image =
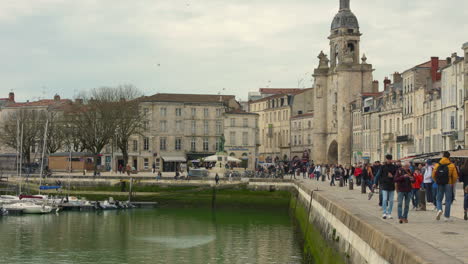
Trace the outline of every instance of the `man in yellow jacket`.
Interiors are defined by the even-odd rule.
[[[450,221],[450,213],[451,205],[453,201],[453,191],[454,185],[458,178],[458,173],[456,167],[450,160],[450,153],[446,151],[443,153],[443,157],[435,166],[432,173],[432,177],[438,186],[436,200],[437,211],[437,215],[436,219],[439,220],[442,214],[442,201],[445,195],[445,208],[444,215],[445,221]]]

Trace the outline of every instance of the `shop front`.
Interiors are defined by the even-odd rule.
[[[163,165],[162,164],[163,172],[174,172],[181,169],[181,164],[186,163],[187,161],[185,154],[177,154],[173,153],[175,154],[161,154],[161,158]]]

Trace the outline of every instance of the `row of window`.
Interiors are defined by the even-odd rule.
[[[288,121],[289,119],[289,110],[282,110],[280,111],[276,111],[263,114],[261,114],[261,117],[264,123],[270,123],[278,121]]]
[[[160,137],[159,142],[159,148],[162,152],[168,150],[167,146],[168,146],[166,137]],[[183,149],[183,139],[180,137],[176,137],[174,144],[174,150],[179,151]],[[249,146],[249,132],[242,132],[242,146]],[[236,132],[230,132],[229,142],[231,146],[237,146],[236,136]],[[190,151],[197,151],[197,138],[192,137],[190,141]],[[148,137],[143,137],[143,150],[150,150],[150,142]],[[209,151],[209,139],[205,137],[203,140],[203,151]],[[138,151],[138,140],[133,140],[133,144],[132,149],[133,153]],[[216,141],[215,149],[218,149],[218,142]]]
[[[165,137],[160,137],[159,142],[159,147],[160,151],[164,151],[168,150],[168,145],[167,138]],[[179,137],[176,137],[174,143],[174,150],[179,151],[183,149],[183,139]],[[193,137],[192,137],[190,141],[190,150],[193,151],[197,151],[197,138]],[[143,150],[147,151],[150,150],[150,141],[148,137],[144,137],[143,140]],[[203,138],[202,148],[203,146],[203,151],[209,151],[209,139],[207,138]],[[133,140],[133,144],[132,149],[133,153],[138,151],[138,140]],[[218,148],[218,142],[216,142],[215,150],[216,149]]]
[[[184,121],[180,120],[175,120],[175,132],[183,132],[184,130]],[[168,132],[168,121],[166,120],[161,120],[159,123],[159,131],[162,132]],[[203,120],[203,130],[205,134],[209,134],[209,123],[211,123],[207,120]],[[190,120],[191,127],[191,131],[192,133],[196,133],[197,129],[197,121],[195,120]],[[216,121],[216,134],[221,134],[222,132],[222,121]],[[150,125],[149,121],[144,121],[143,126],[145,130],[149,130],[150,129]],[[242,119],[242,126],[244,127],[248,127],[249,123],[247,118]],[[235,128],[236,124],[236,119],[231,117],[230,122],[230,126]]]
[[[160,116],[162,117],[166,117],[167,115],[167,109],[166,107],[162,107],[158,110],[160,110]],[[175,115],[181,117],[184,111],[184,109],[182,108],[175,108]],[[190,113],[191,117],[196,117],[197,115],[197,108],[190,108]],[[209,108],[204,108],[203,111],[203,116],[205,117],[209,117]],[[216,109],[216,117],[221,117],[222,113],[223,113],[223,109]],[[144,111],[146,115],[149,111],[150,110],[146,108]]]
[[[254,112],[256,111],[260,111],[269,108],[282,107],[288,105],[287,98],[277,98],[279,99],[270,100],[266,102],[262,103],[252,104],[251,107],[252,109],[250,110]]]
[[[298,122],[293,122],[293,129],[300,129],[298,130],[302,129],[302,121],[296,121]],[[308,129],[312,128],[312,121],[309,120],[307,123],[307,128],[310,128]]]
[[[302,135],[295,135],[293,141],[294,146],[301,145],[302,145]],[[311,134],[308,134],[307,137],[307,145],[311,146],[312,142]],[[305,141],[304,143],[306,143]]]
[[[242,126],[244,127],[248,127],[249,124],[248,119],[249,118],[243,118],[242,121]],[[230,125],[231,127],[235,127],[236,125],[236,118],[230,118]]]
[[[183,132],[184,130],[184,121],[180,120],[176,120],[175,123],[175,132]],[[168,132],[168,121],[166,120],[161,120],[159,124],[159,131],[162,132]],[[203,131],[204,135],[209,133],[210,123],[208,120],[204,120],[203,123]],[[222,125],[222,121],[216,121],[215,127],[216,129],[216,134],[221,134],[223,129]],[[195,120],[190,120],[191,129],[191,133],[196,133],[197,131],[197,121]],[[149,123],[145,122],[144,125],[145,130],[149,130]]]

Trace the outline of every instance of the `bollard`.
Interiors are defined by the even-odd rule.
[[[350,177],[348,185],[349,186],[349,190],[353,190],[353,179]]]
[[[342,176],[339,181],[339,187],[343,187],[344,185],[344,180]]]
[[[364,181],[362,179],[361,182],[361,193],[365,194],[366,192],[366,185]]]

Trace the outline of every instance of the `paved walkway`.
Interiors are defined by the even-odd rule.
[[[312,190],[318,189],[325,192],[327,197],[331,197],[337,201],[352,208],[354,213],[373,218],[372,222],[384,225],[389,224],[400,230],[405,234],[421,241],[420,248],[424,251],[417,254],[426,254],[425,249],[430,251],[431,247],[437,248],[449,255],[453,256],[465,263],[468,263],[468,221],[463,220],[463,194],[461,190],[457,190],[456,200],[452,206],[452,218],[453,222],[435,221],[436,212],[432,210],[433,205],[428,205],[428,211],[418,211],[410,210],[408,217],[409,224],[399,224],[397,214],[397,202],[395,201],[392,214],[394,219],[382,220],[382,212],[378,204],[378,193],[369,201],[367,194],[361,194],[361,187],[355,185],[355,190],[349,190],[348,187],[329,186],[329,182],[319,182],[315,180],[299,180]],[[423,247],[426,243],[427,247]]]

